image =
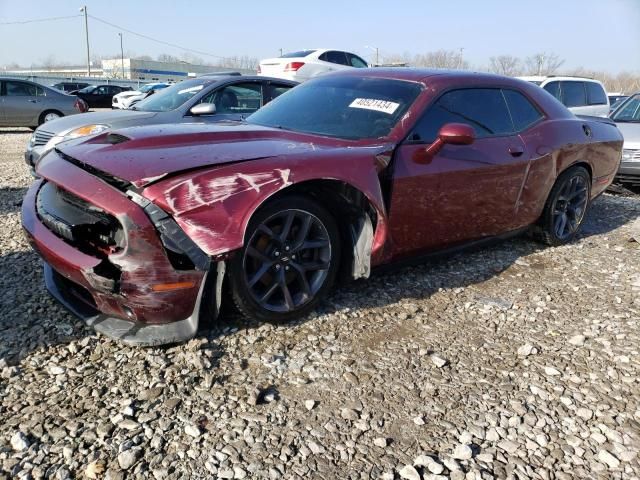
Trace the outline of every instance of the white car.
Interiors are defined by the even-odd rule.
[[[518,78],[538,85],[556,98],[566,106],[569,110],[578,115],[584,115],[606,117],[609,115],[609,101],[602,83],[596,80],[588,78],[564,76],[524,76]]]
[[[257,71],[258,75],[267,76],[302,82],[328,72],[352,68],[365,68],[369,67],[368,63],[359,56],[345,51],[326,49],[312,49],[288,53],[276,58],[270,58],[261,61]]]
[[[145,98],[149,93],[171,86],[167,83],[151,83],[143,86],[137,90],[129,91],[124,91],[113,96],[112,101],[112,108],[121,109],[129,109],[132,105]]]

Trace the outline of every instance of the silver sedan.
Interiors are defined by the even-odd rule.
[[[84,112],[88,109],[86,103],[78,98],[48,87],[29,81],[0,77],[0,126],[17,127],[29,127],[34,128],[44,123],[65,116]]]

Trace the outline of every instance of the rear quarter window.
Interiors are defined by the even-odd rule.
[[[563,81],[561,86],[562,92],[562,102],[568,107],[578,107],[587,105],[586,99],[584,82],[576,81]]]
[[[543,87],[545,91],[546,91],[556,98],[557,100],[561,101],[560,84],[559,82],[555,81],[547,84]]]
[[[593,82],[586,82],[587,98],[589,105],[603,105],[607,104],[607,97],[605,92],[603,88],[600,84]]]
[[[542,114],[522,93],[512,90],[503,90],[504,95],[513,121],[515,131],[520,131],[524,130],[538,121],[543,118]]]

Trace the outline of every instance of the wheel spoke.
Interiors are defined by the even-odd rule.
[[[280,287],[278,283],[274,282],[269,288],[262,296],[259,300],[261,302],[266,302],[275,292]]]
[[[273,232],[270,228],[263,224],[260,225],[256,230],[266,235],[270,240],[275,241],[280,244],[280,240],[278,235]]]
[[[302,270],[307,271],[325,270],[329,268],[330,264],[329,262],[321,261],[309,261],[311,262],[306,262],[298,264]]]
[[[329,241],[325,239],[318,239],[316,240],[312,240],[304,241],[298,249],[299,250],[303,250],[323,248],[328,246],[329,245]]]
[[[251,278],[248,283],[248,285],[251,289],[259,280],[261,280],[271,267],[273,266],[274,262],[265,262]]]
[[[310,286],[308,281],[306,277],[306,271],[300,267],[300,265],[295,263],[291,263],[292,268],[296,271],[302,287],[303,292],[307,298],[312,295]]]
[[[286,217],[285,222],[282,228],[282,230],[280,234],[280,238],[281,242],[285,242],[290,233],[291,229],[295,216],[295,212],[293,211],[289,211]]]
[[[264,263],[272,262],[272,261],[267,255],[262,252],[251,246],[249,246],[246,250],[247,255],[248,255],[259,260]]]
[[[302,222],[302,224],[296,236],[294,250],[300,249],[304,243],[309,233],[313,220],[311,216],[305,216]]]
[[[556,220],[555,228],[556,230],[556,235],[559,237],[563,237],[566,226],[567,221],[567,217],[566,213],[562,213],[564,214],[558,216]]]
[[[285,304],[288,310],[292,310],[295,306],[292,298],[291,293],[287,284],[286,277],[284,270],[280,270],[278,277],[278,283],[282,291]]]

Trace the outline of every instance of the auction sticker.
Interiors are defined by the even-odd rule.
[[[401,104],[393,102],[377,99],[359,98],[355,98],[349,106],[349,107],[354,108],[366,109],[371,110],[382,112],[388,114],[393,114],[399,106]]]

